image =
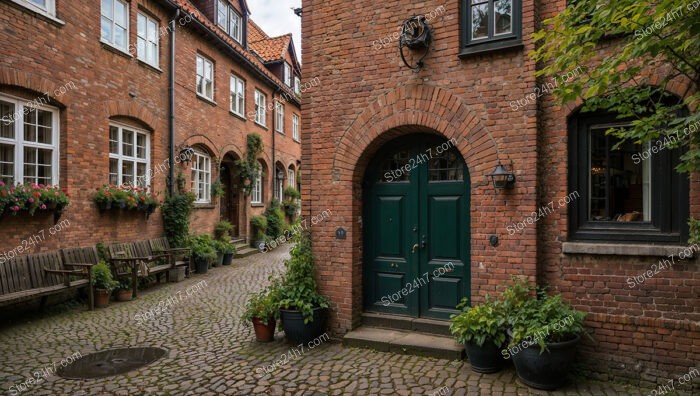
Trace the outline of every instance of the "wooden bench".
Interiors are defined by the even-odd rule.
[[[109,248],[110,259],[115,277],[119,278],[131,275],[132,283],[132,294],[135,299],[137,296],[138,278],[144,278],[153,275],[158,275],[159,280],[161,273],[169,271],[172,267],[165,254],[154,254],[148,241],[133,243],[119,243],[110,245]],[[165,264],[160,264],[163,260]]]
[[[0,263],[0,307],[40,297],[42,308],[45,304],[48,296],[68,290],[84,287],[88,287],[89,308],[94,309],[92,287],[90,279],[92,265],[77,263],[65,263],[59,251],[35,254],[16,257]]]
[[[188,248],[171,248],[166,237],[161,237],[149,241],[151,249],[154,253],[162,253],[166,255],[173,269],[174,268],[182,266],[186,267],[188,274],[191,269],[191,250]]]

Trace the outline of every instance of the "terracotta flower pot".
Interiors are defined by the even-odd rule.
[[[110,293],[108,290],[104,289],[97,289],[94,291],[95,297],[95,306],[99,308],[103,308],[108,306],[109,304],[110,297]]]
[[[270,342],[274,340],[274,336],[276,327],[276,321],[273,319],[269,319],[266,324],[263,320],[256,318],[252,319],[253,324],[257,342]]]
[[[116,297],[117,301],[122,302],[124,302],[131,301],[133,295],[132,290],[120,290],[116,292]]]

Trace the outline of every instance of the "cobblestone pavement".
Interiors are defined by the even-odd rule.
[[[266,284],[269,274],[283,271],[283,259],[287,257],[287,250],[279,250],[235,261],[234,266],[211,269],[207,275],[197,275],[180,283],[160,286],[141,293],[138,300],[125,303],[113,303],[107,308],[89,312],[81,306],[30,318],[0,329],[0,389],[9,395],[11,386],[27,381],[35,373],[71,357],[78,351],[83,356],[103,349],[130,346],[156,346],[170,351],[166,357],[150,365],[127,374],[89,381],[70,380],[51,376],[29,387],[23,394],[32,395],[240,395],[261,394],[337,395],[344,394],[367,395],[385,394],[392,395],[515,395],[548,394],[532,390],[517,382],[512,369],[493,375],[480,375],[471,371],[468,363],[346,348],[334,341],[323,342],[318,347],[293,354],[287,363],[276,367],[270,367],[293,347],[284,343],[282,332],[278,332],[276,342],[268,344],[255,343],[252,328],[240,324],[239,316],[248,294]],[[609,383],[583,382],[552,394],[573,395],[642,395],[650,392]],[[140,315],[180,292],[184,296],[189,288],[193,295],[172,306],[169,313],[163,313],[150,320]]]

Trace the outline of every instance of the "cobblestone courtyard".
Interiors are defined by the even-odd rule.
[[[113,303],[107,308],[90,312],[81,307],[22,320],[16,324],[0,328],[0,384],[3,394],[18,394],[8,391],[11,387],[26,381],[35,374],[78,353],[84,355],[110,348],[133,346],[156,346],[170,351],[166,357],[144,368],[126,374],[97,380],[79,381],[50,376],[21,393],[29,395],[173,395],[199,394],[214,395],[284,394],[335,395],[343,394],[512,395],[548,394],[531,390],[517,382],[512,369],[493,375],[480,375],[471,371],[468,363],[343,348],[335,339],[292,356],[288,363],[275,367],[270,367],[293,347],[284,343],[282,332],[278,332],[276,342],[269,344],[255,343],[252,328],[240,324],[239,316],[248,294],[258,290],[270,274],[282,271],[286,250],[279,250],[238,260],[231,267],[215,268],[205,275],[197,275],[180,283],[161,286],[142,293],[138,300],[126,303]],[[651,392],[612,384],[584,382],[555,393],[564,395],[642,395]],[[157,308],[160,303],[179,295],[184,297],[165,312],[152,318],[144,313]]]

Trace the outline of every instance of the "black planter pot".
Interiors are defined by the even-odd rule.
[[[252,247],[261,251],[262,252],[265,246],[265,240],[252,240],[251,243],[251,247]]]
[[[213,263],[213,267],[220,267],[223,263],[224,258],[224,254],[219,252],[218,254],[217,252],[217,256]]]
[[[289,343],[296,344],[307,343],[317,338],[323,334],[325,327],[327,310],[324,308],[315,308],[312,321],[306,324],[304,322],[304,318],[301,311],[280,309],[280,313],[282,322],[282,327]]]
[[[234,257],[234,254],[232,253],[225,253],[223,259],[223,265],[231,265]]]
[[[503,347],[499,348],[490,340],[486,340],[482,346],[478,346],[476,343],[470,342],[465,344],[465,349],[473,371],[480,373],[495,373],[501,370],[503,367],[505,360],[501,352]]]
[[[548,351],[540,352],[541,349],[539,345],[535,345],[527,347],[512,355],[512,359],[515,366],[519,379],[525,384],[536,389],[549,390],[553,390],[566,385],[569,372],[572,364],[575,358],[576,347],[580,340],[580,335],[569,341],[547,344]]]
[[[210,261],[206,258],[196,257],[194,259],[196,273],[200,274],[204,274],[208,272],[209,262]]]

